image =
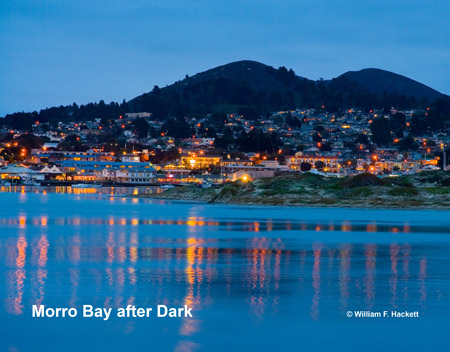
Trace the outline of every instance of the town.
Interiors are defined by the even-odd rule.
[[[398,110],[394,108],[381,110],[367,110],[360,108],[350,108],[331,114],[323,105],[321,109],[300,109],[274,112],[267,116],[255,116],[242,110],[234,113],[217,113],[164,120],[157,119],[149,112],[127,113],[111,118],[100,116],[87,121],[48,123],[37,120],[24,130],[2,124],[0,144],[0,174],[2,184],[47,185],[109,185],[136,186],[197,184],[204,187],[236,180],[248,181],[288,173],[313,172],[324,176],[337,177],[369,173],[382,177],[393,177],[440,169],[449,169],[446,150],[450,143],[450,134],[439,132],[429,133],[421,127],[428,117],[429,109]]]

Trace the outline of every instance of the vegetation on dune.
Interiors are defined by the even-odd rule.
[[[203,201],[213,203],[220,203],[280,205],[327,206],[363,207],[390,207],[394,208],[431,207],[450,208],[450,172],[439,171],[423,172],[423,173],[395,178],[380,178],[370,174],[364,174],[342,178],[328,178],[310,173],[289,173],[270,178],[261,179],[251,182],[230,182],[216,188],[203,189],[195,186],[178,187],[158,195],[159,198]]]

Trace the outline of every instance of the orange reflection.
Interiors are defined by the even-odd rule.
[[[48,220],[47,216],[42,216],[41,219],[41,226],[45,226],[43,227],[47,226],[48,222]]]
[[[341,231],[346,232],[348,232],[352,230],[351,223],[348,221],[343,221],[341,227]]]
[[[364,289],[366,296],[367,309],[369,310],[372,308],[375,296],[375,284],[376,266],[376,262],[377,246],[374,244],[368,244],[364,246],[364,253],[366,260],[365,264],[365,268],[366,274],[364,280],[364,284],[365,288]]]
[[[320,260],[322,248],[322,244],[316,242],[313,246],[313,251],[314,261],[312,274],[314,295],[312,301],[311,312],[311,316],[315,321],[319,320],[319,312],[320,290],[321,281],[320,272]]]
[[[373,232],[377,232],[377,225],[374,223],[370,223],[372,224],[367,224],[366,229],[366,231],[371,233]]]
[[[202,246],[204,242],[203,240],[192,237],[187,239],[186,256],[187,262],[185,269],[185,273],[188,286],[187,287],[187,292],[184,299],[184,304],[189,307],[193,307],[197,306],[197,310],[199,309],[198,305],[200,301],[199,291],[202,280],[202,269],[198,266],[202,263],[204,254]],[[179,331],[181,336],[190,336],[199,330],[199,322],[195,319],[183,319],[183,321]],[[194,297],[194,286],[198,283],[198,292],[197,297]]]
[[[397,302],[397,294],[398,272],[397,267],[399,248],[398,244],[394,243],[390,245],[391,272],[391,275],[389,280],[390,286],[390,290],[392,294],[391,303],[394,309],[397,307],[396,300]]]
[[[24,216],[20,216],[19,219],[19,227],[21,228],[25,228],[26,226],[26,217]]]
[[[347,310],[348,299],[350,295],[349,291],[351,260],[351,246],[347,244],[342,247],[344,248],[339,249],[340,265],[339,282],[340,296],[341,310]]]
[[[427,298],[427,291],[425,281],[427,277],[427,260],[425,257],[420,260],[419,271],[419,276],[420,290],[419,288],[420,296],[420,301],[425,302]]]
[[[26,254],[27,242],[25,236],[21,235],[17,242],[17,252],[16,267],[15,274],[16,294],[13,300],[13,314],[18,314],[16,315],[22,314],[23,310],[23,306],[22,302],[23,300],[24,284],[26,277],[26,272],[24,268],[26,260]]]

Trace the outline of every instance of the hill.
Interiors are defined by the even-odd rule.
[[[172,115],[236,111],[241,107],[248,107],[260,111],[275,110],[294,107],[296,103],[296,93],[303,82],[309,82],[310,86],[314,88],[314,82],[295,75],[294,71],[282,67],[278,69],[253,61],[244,60],[217,67],[184,79],[164,88],[155,87],[152,91],[137,97],[128,102],[131,111],[156,111],[157,115],[172,114]]]
[[[133,111],[156,111],[156,115],[222,112],[236,111],[240,108],[249,108],[260,113],[300,107],[320,107],[324,104],[328,111],[335,111],[343,107],[356,106],[366,108],[380,108],[393,106],[407,108],[424,106],[443,96],[435,90],[404,76],[378,69],[367,69],[349,72],[328,81],[315,81],[296,75],[294,71],[281,66],[277,69],[267,65],[253,61],[243,60],[217,67],[184,79],[164,88],[155,90],[137,97],[129,101],[129,108]]]
[[[421,83],[401,75],[380,69],[373,68],[369,68],[358,71],[353,71],[347,72],[339,76],[336,80],[341,80],[345,79],[357,83],[362,89],[371,93],[382,94],[385,92],[390,93],[395,93],[406,96],[411,96],[419,100],[422,99],[426,99],[431,102],[441,97],[443,95],[435,90]]]
[[[173,88],[180,90],[189,85],[193,85],[208,81],[214,80],[222,78],[229,79],[235,81],[245,82],[252,89],[257,90],[272,90],[276,89],[285,90],[289,85],[290,80],[297,80],[304,77],[295,76],[295,73],[291,70],[278,70],[272,67],[255,61],[247,60],[243,60],[223,65],[197,74],[180,82],[174,83]]]
[[[360,71],[348,72],[334,79],[315,81],[296,75],[294,71],[283,66],[276,68],[254,61],[245,60],[231,63],[211,69],[183,79],[163,88],[155,86],[152,91],[141,95],[127,102],[107,104],[103,101],[78,106],[77,104],[44,109],[39,112],[9,114],[0,120],[0,124],[11,128],[30,130],[34,121],[49,122],[55,125],[59,122],[77,122],[101,118],[105,120],[113,119],[128,112],[151,112],[154,119],[165,120],[171,117],[200,116],[210,113],[227,113],[236,112],[250,119],[256,119],[262,115],[268,116],[271,112],[299,108],[312,108],[321,109],[323,105],[328,112],[336,112],[347,107],[360,107],[366,109],[382,108],[387,109],[393,106],[399,108],[421,108],[432,106],[433,101],[439,111],[448,115],[450,108],[450,98],[416,81],[394,73],[377,69],[365,69]]]

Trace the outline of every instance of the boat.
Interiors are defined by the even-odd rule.
[[[40,186],[41,184],[37,182],[33,181],[26,181],[22,184],[28,186]]]
[[[173,185],[165,184],[167,185],[163,185],[162,184],[161,189],[172,189],[176,187]]]
[[[98,188],[100,188],[103,186],[99,184],[92,184],[80,183],[78,184],[74,184],[70,187],[74,188],[79,189]]]
[[[200,184],[201,188],[209,188],[213,185],[211,183],[207,182],[203,182]]]
[[[440,168],[434,165],[428,165],[424,166],[421,170],[422,171],[433,171],[440,170]]]

